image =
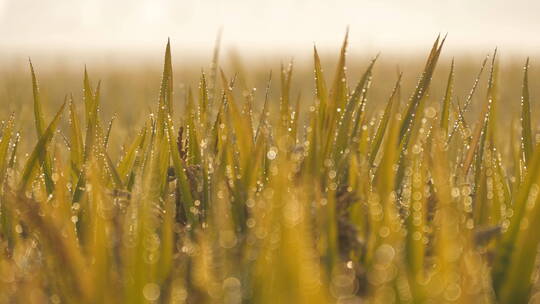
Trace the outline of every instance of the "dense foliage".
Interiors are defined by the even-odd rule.
[[[400,74],[386,100],[368,99],[376,56],[355,85],[350,85],[346,73],[346,38],[331,82],[326,82],[316,48],[314,52],[315,93],[306,108],[292,94],[293,65],[283,66],[279,74],[279,106],[270,106],[271,74],[260,115],[253,114],[254,94],[236,95],[238,76],[229,77],[214,63],[208,76],[202,72],[198,90],[187,90],[184,110],[173,109],[173,81],[170,46],[166,49],[162,83],[156,108],[131,136],[121,155],[109,155],[110,135],[114,124],[104,122],[100,114],[100,85],[94,88],[85,70],[83,103],[68,97],[51,121],[44,119],[42,98],[31,63],[35,126],[38,140],[27,158],[18,151],[20,123],[13,116],[0,126],[0,302],[5,303],[140,303],[144,302],[231,303],[318,303],[399,302],[524,303],[536,295],[536,266],[540,221],[540,150],[532,133],[527,61],[524,71],[519,136],[503,138],[512,149],[511,161],[502,157],[495,138],[502,133],[493,119],[499,109],[497,52],[483,61],[470,93],[460,102],[454,93],[454,61],[451,66],[441,102],[428,99],[431,82],[445,39],[435,40],[416,88],[403,103]],[[487,93],[473,122],[465,119],[483,74],[488,74]],[[385,104],[383,111],[371,114],[366,109],[373,103]],[[58,127],[65,119],[70,123],[67,131]],[[77,115],[80,106],[84,117]]]

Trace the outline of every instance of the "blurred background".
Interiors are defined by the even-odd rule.
[[[519,109],[522,68],[527,56],[531,57],[531,94],[534,102],[540,77],[536,58],[540,52],[540,0],[513,0],[510,5],[505,0],[407,0],[343,0],[339,1],[317,0],[275,0],[271,1],[229,0],[176,1],[163,0],[0,0],[0,113],[3,120],[8,112],[14,111],[21,116],[32,115],[31,88],[28,58],[32,58],[40,81],[43,98],[51,105],[58,105],[68,93],[80,100],[82,95],[82,75],[85,64],[95,85],[101,79],[103,90],[103,115],[109,118],[118,113],[118,124],[129,126],[153,108],[158,93],[164,48],[167,38],[171,38],[175,76],[175,102],[182,104],[188,87],[196,89],[201,71],[209,72],[218,33],[222,31],[219,63],[229,77],[237,73],[242,77],[239,95],[256,88],[255,107],[260,106],[269,72],[278,75],[280,64],[295,60],[293,84],[304,105],[313,102],[312,51],[314,44],[320,50],[328,81],[333,78],[334,66],[347,26],[351,30],[348,57],[348,74],[352,84],[357,81],[370,59],[380,52],[381,56],[375,69],[371,103],[374,111],[387,100],[399,70],[404,72],[403,95],[405,100],[412,90],[431,46],[438,33],[449,33],[429,98],[438,103],[443,93],[451,58],[456,57],[456,92],[462,103],[470,90],[482,59],[498,47],[500,62],[501,99],[508,105],[501,118],[510,117]],[[484,100],[487,73],[484,73],[476,99]],[[272,86],[277,90],[279,81],[275,80]]]
[[[251,52],[256,51],[273,54],[278,50],[287,54],[306,51],[314,42],[321,47],[334,47],[339,44],[346,25],[351,27],[351,43],[356,50],[412,52],[426,47],[437,33],[450,33],[450,39],[446,49],[477,53],[498,46],[506,52],[529,54],[540,50],[540,21],[537,17],[540,7],[540,0],[515,0],[510,3],[504,0],[376,0],[272,0],[200,0],[196,1],[164,0],[0,0],[0,29],[2,49],[14,52],[93,50],[140,52],[158,49],[167,37],[171,37],[177,48],[187,52],[198,52],[212,47],[216,33],[220,27],[224,29],[224,47],[234,47]]]

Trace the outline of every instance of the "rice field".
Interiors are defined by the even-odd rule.
[[[139,71],[138,78],[123,70],[104,72],[104,81],[95,80],[88,65],[77,79],[65,72],[44,72],[46,81],[39,83],[39,63],[30,61],[24,72],[2,71],[0,143],[0,303],[490,303],[540,303],[540,283],[538,279],[538,246],[540,239],[540,153],[535,83],[540,79],[534,60],[502,63],[497,50],[476,62],[462,60],[444,52],[445,37],[438,37],[421,61],[414,57],[398,66],[384,63],[384,54],[365,59],[347,52],[347,35],[339,53],[329,66],[314,47],[309,64],[284,61],[277,69],[252,68],[237,53],[222,63],[217,46],[209,65],[174,70],[171,46],[167,42],[160,80],[154,69]],[[61,94],[62,101],[49,98]]]

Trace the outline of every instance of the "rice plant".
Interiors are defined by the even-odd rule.
[[[6,117],[0,129],[0,303],[374,303],[523,303],[538,301],[537,255],[540,238],[540,147],[535,141],[528,59],[525,64],[521,94],[519,125],[510,137],[497,123],[497,112],[501,112],[498,51],[478,64],[479,71],[468,96],[459,96],[454,89],[459,61],[453,59],[440,100],[431,98],[433,80],[446,38],[438,37],[429,52],[415,89],[406,93],[402,87],[403,74],[384,77],[394,85],[382,101],[369,95],[379,57],[374,55],[357,82],[351,83],[347,74],[347,35],[339,54],[332,82],[328,82],[317,48],[313,49],[314,91],[310,96],[294,96],[294,64],[282,65],[280,71],[269,74],[263,98],[248,89],[243,74],[222,70],[217,47],[210,72],[201,71],[198,87],[187,88],[185,96],[175,96],[170,42],[166,46],[162,78],[154,107],[121,144],[120,153],[110,153],[110,147],[120,143],[109,139],[115,124],[102,118],[101,84],[94,85],[86,68],[82,78],[83,100],[68,95],[52,119],[44,114],[54,112],[42,99],[35,66],[30,62],[36,142],[17,131],[32,121]],[[512,149],[511,158],[503,155],[501,141]],[[34,147],[27,153],[19,148],[20,141]],[[487,85],[486,95],[478,97],[478,86]],[[479,111],[470,111],[474,100]],[[280,90],[272,89],[277,81]]]

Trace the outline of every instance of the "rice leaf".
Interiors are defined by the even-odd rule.
[[[31,61],[29,61],[31,72],[33,93],[34,105],[34,112],[37,135],[38,138],[42,137],[45,128],[45,124],[42,109],[42,107],[38,84],[34,69]],[[50,194],[53,192],[54,184],[52,177],[51,161],[45,150],[45,153],[39,155],[40,159],[43,164],[44,179],[48,194]]]
[[[446,38],[445,36],[439,44],[440,37],[438,37],[435,42],[428,57],[424,70],[415,90],[415,91],[411,96],[409,100],[407,110],[404,115],[403,124],[400,130],[399,137],[403,143],[408,136],[406,136],[411,130],[414,119],[421,102],[429,87],[433,73]]]
[[[399,89],[401,82],[402,74],[400,74],[397,80],[393,90],[389,99],[386,106],[378,128],[374,138],[371,144],[371,149],[369,159],[370,164],[373,166],[384,136],[386,132],[390,117],[394,117],[398,110],[399,103],[397,99],[397,93]]]
[[[77,113],[76,107],[72,95],[69,104],[70,120],[69,118],[70,126],[70,141],[71,145],[70,149],[71,161],[71,167],[73,171],[75,178],[78,178],[83,165],[84,153],[84,144],[82,138],[82,134],[79,119]],[[75,184],[78,183],[74,178]]]
[[[314,45],[314,71],[316,96],[319,103],[319,122],[322,126],[326,126],[326,122],[328,102],[328,93],[321,63],[316,47]]]
[[[29,58],[29,63],[31,72],[32,82],[32,87],[34,106],[34,116],[37,134],[38,137],[42,136],[45,129],[45,125],[42,108],[41,99],[40,95],[38,82],[36,76],[33,65]]]
[[[4,181],[9,164],[9,158],[8,156],[9,148],[13,135],[14,124],[15,116],[12,114],[9,120],[6,124],[2,130],[0,140],[0,185],[4,185]],[[3,186],[0,186],[0,193],[2,193]]]
[[[111,119],[108,125],[104,140],[103,141],[105,151],[106,149],[109,141],[110,135],[112,129],[113,123],[116,117],[116,115],[114,115]]]
[[[450,107],[453,93],[454,79],[454,57],[452,60],[449,74],[444,98],[442,104],[441,117],[440,122],[440,126],[445,133],[448,134],[449,123],[450,113]]]
[[[194,200],[192,196],[190,187],[186,173],[185,165],[183,163],[178,150],[176,143],[174,134],[175,134],[172,123],[172,120],[169,116],[165,125],[167,138],[169,145],[169,152],[171,156],[176,176],[178,180],[181,197],[185,214],[187,214],[190,223],[196,224],[197,220],[193,215],[190,210],[194,203]]]
[[[454,134],[460,125],[464,123],[465,120],[463,114],[466,112],[472,101],[473,96],[477,89],[478,85],[480,81],[480,78],[487,63],[490,56],[486,56],[482,62],[480,69],[476,77],[472,87],[470,93],[468,94],[463,107],[462,106],[462,111],[458,112],[457,120],[456,121],[453,126],[452,130],[449,135],[448,142],[450,142]]]
[[[531,110],[530,103],[529,84],[528,77],[529,61],[528,57],[524,67],[524,72],[522,89],[521,102],[521,132],[523,155],[524,161],[527,165],[531,157],[533,150],[533,142],[531,128]]]
[[[59,110],[48,126],[44,131],[43,135],[39,139],[28,159],[23,170],[20,183],[18,187],[19,191],[26,191],[28,184],[32,182],[35,177],[36,172],[41,164],[43,163],[43,159],[40,158],[40,155],[45,155],[49,144],[56,130],[57,126],[66,104],[64,103]]]
[[[335,151],[339,154],[343,152],[357,134],[356,133],[359,125],[361,124],[365,110],[365,104],[366,98],[364,98],[367,92],[374,64],[378,58],[378,55],[372,59],[369,65],[356,86],[353,92],[348,99],[343,113],[340,117],[340,122],[338,128],[336,142],[336,147]],[[350,126],[354,126],[352,131]]]

